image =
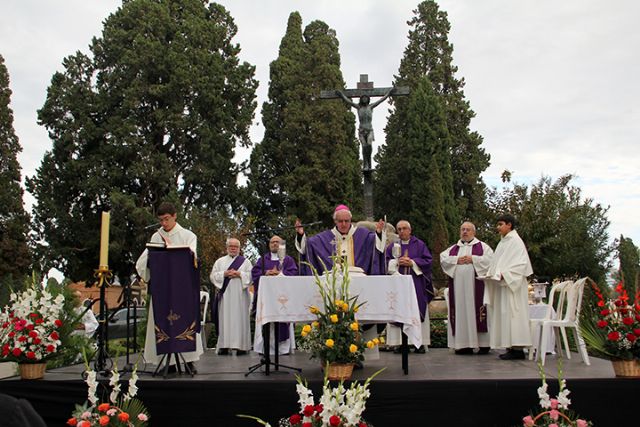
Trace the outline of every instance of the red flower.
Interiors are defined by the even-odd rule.
[[[108,403],[103,403],[98,406],[98,411],[103,412],[105,412],[110,409],[110,404]]]
[[[51,345],[47,345],[46,350],[48,353],[52,353],[55,352],[56,349],[55,346]]]
[[[41,343],[41,339],[39,338],[34,338],[33,343],[33,344],[37,345]]]
[[[124,422],[122,423],[127,423],[129,419],[129,414],[125,412],[121,412],[118,416],[119,421]]]
[[[12,332],[9,332],[8,336],[9,338],[13,338],[15,336],[15,332],[14,331],[10,331]]]
[[[366,423],[364,422],[360,422],[358,425],[358,427],[368,427]]]
[[[624,317],[623,319],[623,323],[628,326],[632,325],[634,323],[634,319],[631,317]]]
[[[300,423],[301,422],[301,418],[299,414],[294,414],[289,417],[289,421],[291,425],[296,425]]]
[[[9,322],[5,322],[2,324],[2,328],[7,328],[10,324]]]
[[[330,417],[329,422],[330,426],[336,427],[340,425],[341,421],[340,417],[334,415]]]
[[[603,328],[607,326],[608,324],[609,323],[605,320],[601,320],[597,323],[597,327],[599,328]]]
[[[620,336],[619,332],[615,331],[611,332],[610,332],[607,337],[609,341],[618,341],[620,337]]]
[[[304,422],[302,425],[302,427],[312,427],[312,423],[310,422]]]
[[[636,314],[635,317],[637,321],[640,321],[640,314]]]
[[[614,304],[618,307],[622,306],[623,305],[623,301],[619,299],[615,301]]]
[[[22,354],[22,350],[21,349],[16,347],[12,351],[13,356],[18,357]]]
[[[39,318],[35,320],[35,324],[38,325],[42,324],[45,321],[43,320],[45,319]]]
[[[71,418],[67,421],[67,425],[72,426],[76,426],[78,422],[76,418]]]
[[[18,337],[18,341],[20,342],[24,342],[27,341],[28,338],[26,336],[22,335]]]
[[[36,338],[38,337],[38,333],[35,331],[31,330],[29,333],[29,337],[32,338]]]
[[[319,405],[316,405],[315,409],[316,413],[321,414],[323,411],[323,405],[321,404],[317,404]]]
[[[637,338],[634,334],[630,333],[628,333],[627,335],[626,333],[626,338],[631,342],[633,343]]]
[[[635,328],[637,329],[633,329],[635,330],[633,331],[636,336],[640,336],[640,328]]]
[[[35,353],[32,351],[27,351],[25,354],[28,359],[35,359],[36,357]]]
[[[55,331],[53,331],[50,336],[53,340],[58,340],[59,338],[59,336],[57,332]]]
[[[61,320],[57,319],[54,322],[55,326],[57,327],[61,327],[63,324],[63,322]]]
[[[311,416],[312,416],[315,411],[315,409],[314,405],[306,405],[303,411],[304,416],[310,417]]]
[[[90,427],[90,422],[89,422],[85,420],[81,421],[80,421],[77,427]]]
[[[102,426],[104,426],[108,425],[110,421],[110,417],[106,415],[102,415],[99,420],[99,424]]]
[[[609,309],[605,309],[600,312],[601,316],[606,316],[610,314],[610,310]]]
[[[597,307],[604,307],[605,305],[604,301],[603,300],[599,300],[601,301],[598,301],[597,305],[599,306]]]
[[[35,327],[34,324],[30,324],[32,323],[26,325],[26,329],[30,331],[33,331],[34,327]]]
[[[29,317],[36,318],[40,316],[36,313],[31,313],[30,312]]]
[[[7,356],[9,354],[9,350],[5,348],[3,348],[2,353],[1,353],[3,357]]]

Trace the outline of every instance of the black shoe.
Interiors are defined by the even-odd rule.
[[[473,349],[471,348],[460,348],[462,349],[457,349],[453,352],[457,355],[469,355],[473,354]]]
[[[499,355],[500,360],[524,360],[525,358],[525,354],[523,350],[515,350],[511,349],[506,352],[506,353]]]
[[[191,374],[197,374],[197,370],[193,362],[187,362],[185,371],[188,373],[191,372]]]
[[[217,354],[220,355],[229,355],[229,349],[227,348],[221,348],[217,350]]]
[[[490,350],[490,347],[480,347],[477,353],[477,355],[484,355],[489,354]]]
[[[425,354],[426,352],[425,346],[423,345],[422,345],[419,347],[414,349],[414,352],[417,354]]]
[[[236,350],[236,356],[246,355],[248,352],[244,350]]]

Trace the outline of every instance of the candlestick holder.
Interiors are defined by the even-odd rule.
[[[110,286],[113,275],[111,270],[106,265],[102,265],[93,273],[97,280],[97,285],[100,291],[99,302],[99,315],[98,319],[99,327],[99,332],[97,338],[97,349],[94,361],[94,371],[104,376],[108,375],[108,371],[112,366],[112,362],[108,352],[108,347],[107,343],[108,337],[108,314],[106,300],[106,288]]]

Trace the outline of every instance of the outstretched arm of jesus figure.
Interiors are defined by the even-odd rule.
[[[369,106],[373,109],[374,108],[387,99],[391,94],[393,90],[393,88],[390,88],[384,96],[374,103]]]
[[[345,96],[343,92],[338,90],[338,91],[335,92],[343,99],[343,101],[349,105],[354,108],[358,108],[358,105],[351,100],[351,99],[346,96]]]

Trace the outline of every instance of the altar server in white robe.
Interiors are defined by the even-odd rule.
[[[197,236],[192,232],[184,228],[177,223],[177,211],[174,205],[165,201],[158,207],[157,217],[161,227],[151,236],[150,243],[163,243],[167,246],[188,246],[196,258],[197,256]],[[150,296],[149,301],[149,307],[147,311],[147,322],[144,357],[147,362],[156,365],[160,362],[161,358],[157,355],[156,346],[155,326],[152,301]],[[136,263],[136,269],[139,276],[147,282],[151,279],[151,273],[147,266],[148,260],[148,251],[146,248],[139,258]],[[203,351],[202,340],[198,332],[196,342],[196,351],[181,353],[187,363],[191,363],[190,368],[195,371],[192,363],[198,360]],[[175,366],[175,358],[171,358],[171,364]]]
[[[238,239],[230,238],[227,241],[227,254],[216,261],[210,275],[210,280],[219,291],[213,304],[217,304],[218,314],[218,330],[217,353],[223,355],[228,355],[232,349],[236,349],[236,355],[242,355],[247,354],[251,347],[250,324],[250,309],[251,299],[249,289],[251,281],[252,264],[240,254],[240,243]]]
[[[490,288],[490,308],[491,330],[490,339],[492,348],[505,348],[509,351],[499,356],[504,360],[520,360],[525,358],[523,348],[531,346],[532,342],[530,330],[528,303],[528,286],[527,277],[533,274],[531,263],[524,243],[515,229],[516,221],[511,214],[503,214],[497,218],[497,229],[502,238],[497,246],[488,273],[486,282]]]
[[[474,224],[470,222],[464,222],[460,228],[460,240],[440,254],[441,268],[449,278],[448,317],[448,347],[454,349],[456,354],[473,354],[473,349],[478,348],[478,354],[487,354],[490,350],[489,323],[485,294],[485,284],[476,277],[481,276],[486,276],[494,251],[485,243],[476,238],[476,229]]]

